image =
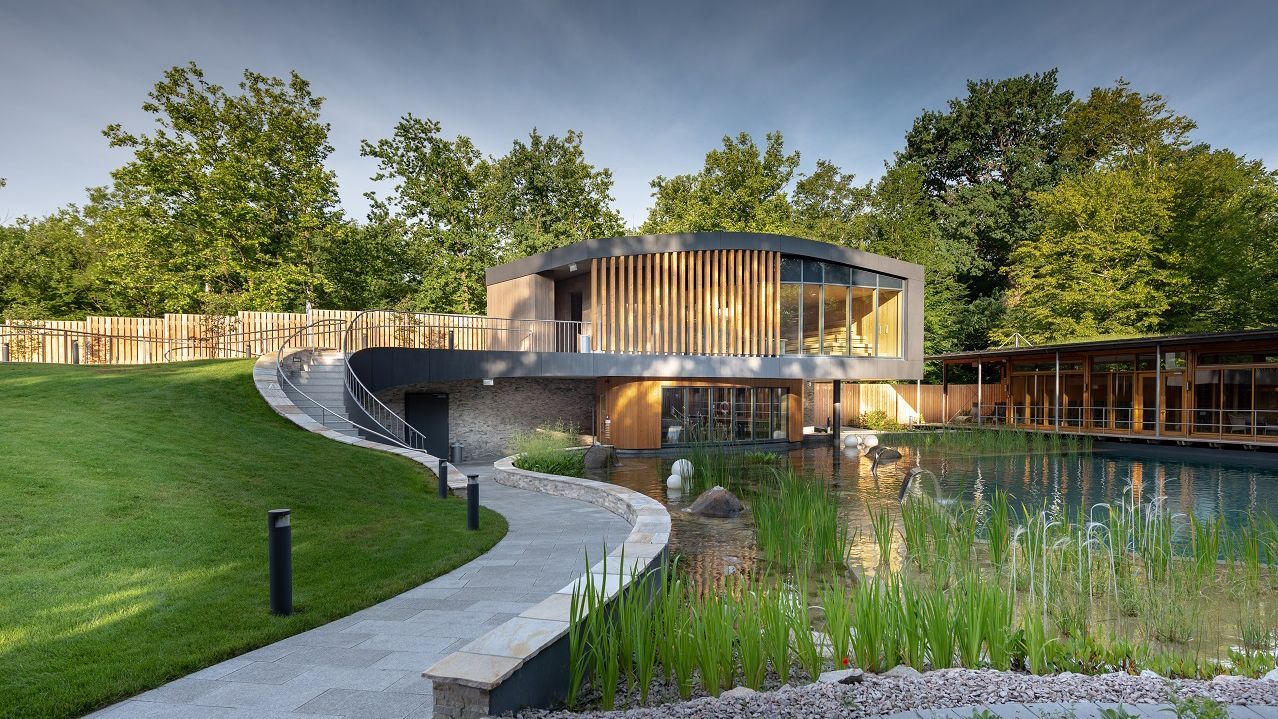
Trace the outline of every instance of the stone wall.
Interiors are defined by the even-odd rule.
[[[511,440],[515,435],[547,423],[561,420],[573,424],[583,433],[591,433],[594,403],[594,381],[578,380],[523,378],[496,378],[492,386],[484,386],[481,380],[427,383],[397,387],[381,391],[376,395],[391,409],[403,417],[405,392],[424,392],[447,393],[449,397],[449,442],[462,442],[465,447],[465,461],[503,457],[511,452]]]

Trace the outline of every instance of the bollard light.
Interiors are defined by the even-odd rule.
[[[438,464],[438,469],[437,473],[438,479],[438,491],[440,499],[446,499],[449,493],[448,480],[448,460],[440,458]]]
[[[268,550],[270,609],[273,614],[287,616],[293,614],[292,599],[291,523],[289,509],[268,510]]]
[[[478,474],[471,474],[467,476],[467,529],[473,531],[479,529],[479,495]]]

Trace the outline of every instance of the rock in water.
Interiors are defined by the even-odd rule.
[[[872,459],[877,459],[881,461],[887,460],[900,459],[902,456],[900,452],[892,448],[884,446],[874,446],[866,452],[866,456]]]
[[[687,510],[694,514],[706,517],[731,518],[739,516],[744,510],[744,504],[730,492],[722,487],[716,486],[700,495]]]
[[[596,444],[590,446],[586,451],[584,458],[584,466],[586,470],[594,470],[607,468],[615,465],[616,461],[615,449],[612,445]]]

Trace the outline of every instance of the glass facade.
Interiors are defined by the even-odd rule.
[[[788,407],[785,389],[778,387],[664,387],[662,391],[662,445],[667,446],[701,442],[745,442],[788,439]]]
[[[1059,365],[1059,398],[1056,360],[1049,358],[1009,358],[1005,399],[996,391],[988,393],[979,416],[1001,423],[1034,428],[1074,428],[1108,433],[1156,436],[1211,437],[1241,441],[1256,439],[1278,442],[1278,349],[1224,352],[1181,350],[1164,352],[1098,353],[1085,358],[1061,358]]]
[[[904,353],[904,280],[833,263],[783,256],[781,260],[780,327],[783,354],[876,357],[902,357]]]

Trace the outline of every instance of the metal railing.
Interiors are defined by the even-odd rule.
[[[1059,422],[1056,406],[999,402],[976,405],[951,415],[947,423],[1036,430],[1123,435],[1211,438],[1234,440],[1255,439],[1278,442],[1278,410],[1258,409],[1245,410],[1173,408],[1125,407],[1066,404],[1059,408]]]
[[[348,353],[372,347],[395,347],[425,349],[542,352],[582,352],[590,350],[589,323],[569,321],[496,318],[486,316],[370,310],[362,312],[352,318],[343,335],[342,348]]]
[[[373,428],[351,420],[345,411],[338,411],[326,406],[309,395],[295,384],[290,378],[291,368],[285,368],[284,357],[290,350],[291,343],[299,336],[317,327],[336,328],[339,332],[346,321],[338,319],[327,319],[313,322],[295,331],[284,340],[276,351],[276,368],[277,376],[282,383],[286,383],[294,393],[315,405],[321,412],[321,424],[329,426],[327,420],[330,415],[338,422],[338,426],[348,426],[400,447],[417,449],[386,432],[384,427]],[[320,347],[293,347],[292,352],[301,352],[305,351],[318,352]],[[353,376],[348,365],[344,361],[343,376]]]
[[[582,331],[589,324],[551,320],[522,320],[479,316],[370,310],[360,313],[351,319],[343,331],[342,352],[347,359],[355,351],[376,347],[394,347],[428,349],[548,352],[589,351],[589,343]],[[404,446],[428,452],[428,439],[401,415],[390,408],[366,386],[347,362],[344,372],[346,392],[365,415]]]

